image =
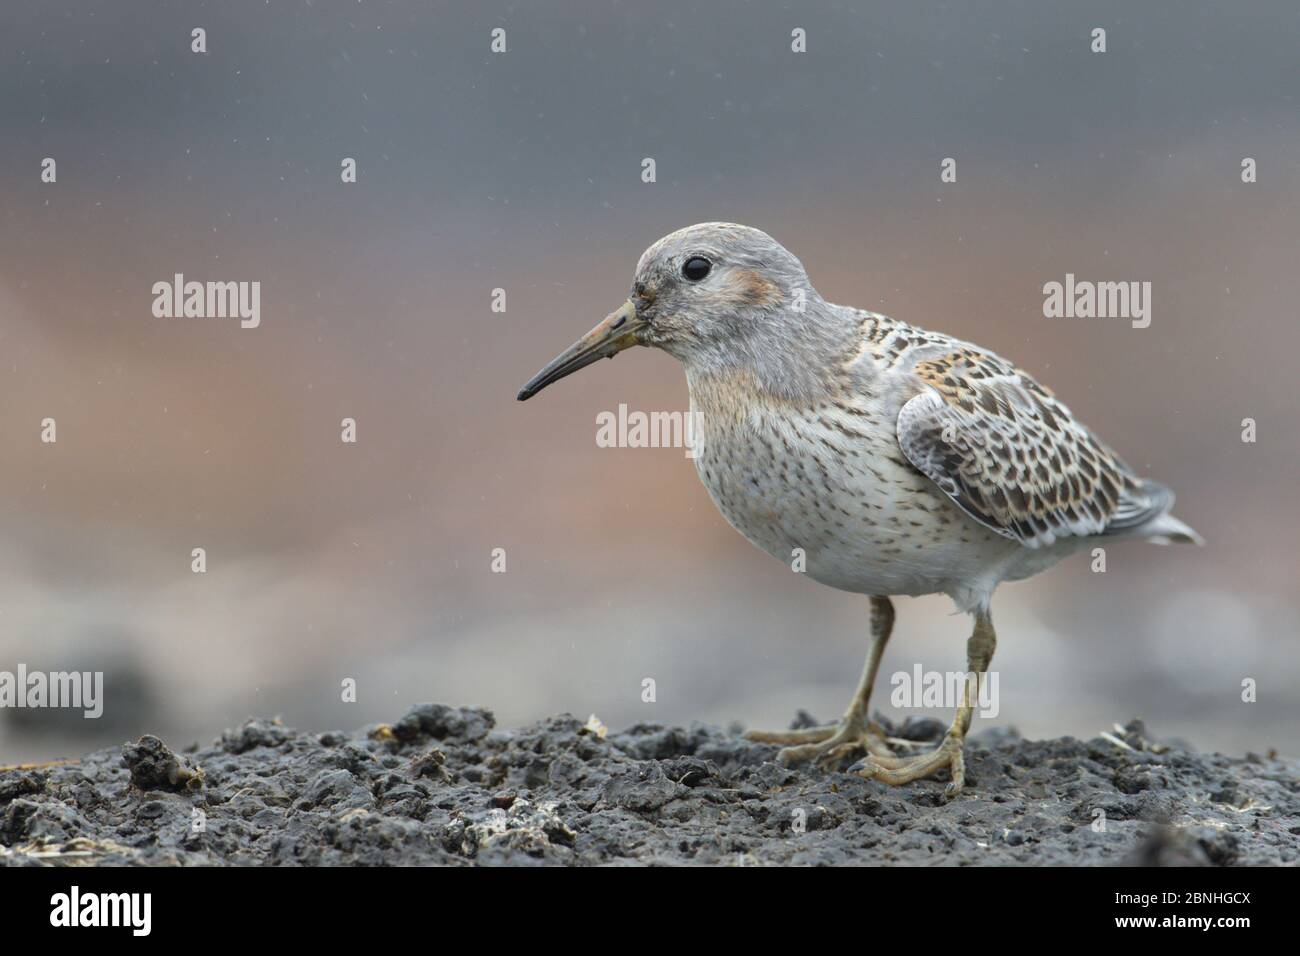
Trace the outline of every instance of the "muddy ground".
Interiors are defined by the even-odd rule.
[[[1136,720],[1108,737],[1030,741],[998,728],[973,735],[967,747],[967,788],[945,805],[939,779],[893,788],[837,770],[786,769],[773,762],[776,747],[746,742],[732,729],[638,725],[618,734],[565,715],[512,731],[496,730],[491,712],[429,704],[414,708],[398,722],[351,733],[302,733],[268,720],[252,720],[208,746],[177,754],[153,736],[62,765],[0,769],[0,862],[12,865],[183,864],[351,865],[721,864],[1090,865],[1271,865],[1300,863],[1300,764],[1265,754],[1235,758],[1197,753],[1185,745],[1156,745]],[[921,720],[889,728],[895,735],[919,740],[943,731],[937,721]]]

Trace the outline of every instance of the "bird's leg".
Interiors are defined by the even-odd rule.
[[[963,750],[965,737],[969,729],[973,712],[972,691],[978,696],[979,683],[986,673],[996,646],[996,635],[988,609],[982,608],[976,611],[974,629],[968,641],[968,675],[964,686],[962,702],[940,746],[932,752],[915,758],[888,757],[872,754],[851,768],[865,778],[879,780],[890,785],[902,785],[946,769],[950,771],[951,781],[945,789],[944,798],[951,799],[961,792],[965,783]]]
[[[870,723],[868,704],[885,646],[890,636],[894,620],[894,609],[889,597],[871,597],[871,639],[868,656],[854,697],[842,720],[836,724],[783,732],[750,731],[745,734],[746,740],[787,745],[778,754],[778,761],[786,765],[816,759],[833,759],[860,749],[886,757],[893,757],[878,726]]]

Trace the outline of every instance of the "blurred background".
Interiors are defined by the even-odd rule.
[[[1300,10],[1292,2],[1012,3],[515,3],[9,0],[0,14],[0,670],[104,670],[107,689],[100,721],[58,711],[0,710],[0,762],[68,755],[152,731],[181,746],[260,714],[319,731],[395,719],[418,700],[490,707],[507,727],[565,710],[621,727],[640,720],[783,726],[801,706],[828,720],[848,703],[866,649],[867,599],[820,586],[748,545],[716,513],[683,450],[597,448],[596,414],[617,409],[685,410],[685,377],[667,355],[640,350],[596,366],[520,406],[514,393],[540,366],[624,299],[638,255],[661,234],[700,220],[734,220],[765,229],[800,257],[823,296],[978,341],[1026,366],[1135,467],[1179,491],[1178,514],[1209,539],[1206,549],[1116,543],[1099,575],[1084,554],[997,594],[1001,712],[993,722],[1034,735],[1092,735],[1132,716],[1206,749],[1295,751],[1300,702],[1296,385],[1300,289]],[[968,622],[940,597],[903,600],[874,700],[887,714],[890,673],[963,668]],[[261,328],[243,331],[236,319],[154,318],[151,286],[180,272],[189,280],[261,281]],[[1153,283],[1152,322],[1043,318],[1043,285],[1066,277]],[[358,160],[358,182],[340,183],[342,158]],[[339,441],[343,417],[357,419],[357,444]],[[1107,28],[1107,53],[1090,52],[1092,28]],[[957,183],[940,183],[942,158],[957,159]],[[1241,182],[1242,157],[1257,159],[1258,183]],[[57,184],[41,183],[42,158],[57,159]],[[207,54],[190,52],[192,28],[207,30]],[[57,420],[57,444],[39,441],[43,418]],[[192,548],[207,549],[207,573],[191,573]],[[792,29],[807,30],[807,53],[791,52]],[[490,53],[490,31],[500,27],[509,52]],[[640,181],[644,157],[656,159],[657,183]],[[1258,702],[1241,702],[1245,678],[1258,680]],[[492,549],[505,548],[507,573],[492,573]],[[1240,440],[1246,417],[1258,421],[1258,442]],[[343,679],[357,680],[357,702],[341,701]],[[489,308],[496,287],[508,292],[504,315]]]

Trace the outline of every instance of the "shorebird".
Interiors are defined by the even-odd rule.
[[[648,247],[638,263],[628,300],[526,383],[520,401],[591,363],[637,345],[657,347],[684,365],[696,429],[695,466],[715,505],[737,532],[784,563],[801,554],[809,576],[825,585],[870,596],[870,643],[865,667],[851,703],[838,724],[783,732],[750,731],[748,739],[784,745],[776,756],[783,764],[865,755],[848,770],[896,786],[948,770],[945,800],[961,792],[965,779],[963,750],[981,674],[986,674],[997,642],[989,604],[997,584],[1038,574],[1086,544],[1123,538],[1199,542],[1198,534],[1170,514],[1174,495],[1165,486],[1137,475],[1029,374],[988,350],[869,311],[828,303],[816,292],[798,258],[754,227],[707,222],[676,231]],[[893,597],[942,593],[974,619],[966,650],[968,680],[946,736],[932,753],[897,755],[867,712],[871,691],[894,621]]]

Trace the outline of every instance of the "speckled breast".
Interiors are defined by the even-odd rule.
[[[700,439],[695,461],[698,473],[720,512],[746,539],[794,568],[802,551],[809,577],[836,588],[871,594],[922,594],[945,590],[952,577],[978,565],[977,551],[990,534],[968,520],[902,457],[889,431],[880,427],[870,412],[831,402],[805,410],[751,406],[742,412],[716,412],[706,403],[694,402]]]

